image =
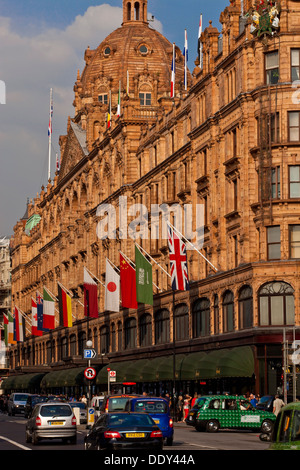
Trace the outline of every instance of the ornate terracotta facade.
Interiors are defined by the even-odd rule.
[[[203,52],[203,70],[196,59],[194,70],[188,78],[188,93],[183,89],[184,57],[176,47],[176,99],[170,99],[172,44],[147,24],[147,1],[123,1],[123,25],[106,38],[96,50],[87,49],[85,53],[86,66],[75,82],[74,117],[68,121],[67,134],[60,139],[62,161],[60,173],[28,204],[28,217],[39,214],[41,221],[26,236],[24,219],[17,223],[14,229],[12,260],[12,301],[30,316],[32,296],[45,285],[56,295],[59,281],[83,302],[83,271],[84,265],[104,283],[106,257],[118,267],[120,250],[134,261],[134,240],[122,238],[118,226],[115,239],[100,240],[97,235],[97,209],[100,204],[113,204],[119,221],[119,197],[127,197],[128,205],[141,202],[151,214],[151,204],[202,204],[205,208],[203,255],[216,267],[217,272],[195,251],[187,251],[191,291],[176,293],[175,312],[167,275],[153,263],[153,279],[162,292],[155,290],[154,307],[140,305],[137,311],[104,312],[104,289],[99,285],[99,318],[88,321],[89,334],[98,352],[105,354],[105,361],[128,360],[170,355],[173,347],[173,313],[176,319],[176,352],[184,354],[250,345],[254,355],[254,389],[263,394],[280,386],[280,367],[272,370],[271,361],[281,361],[282,330],[299,326],[300,192],[300,111],[295,80],[300,78],[300,2],[288,0],[277,1],[278,11],[269,22],[260,23],[254,13],[269,14],[273,5],[269,2],[245,1],[243,15],[241,0],[232,0],[220,17],[222,32],[210,24],[202,34]],[[83,351],[80,337],[87,328],[81,303],[74,299],[72,305],[76,322],[69,332],[60,327],[41,338],[27,338],[26,343],[11,348],[12,368],[48,365],[64,368],[66,358],[75,363]],[[166,240],[149,238],[137,241],[165,270],[169,271],[169,260]],[[112,127],[106,129],[110,98],[112,105]],[[120,83],[121,87],[121,117],[116,116]],[[161,327],[164,339],[157,333]]]

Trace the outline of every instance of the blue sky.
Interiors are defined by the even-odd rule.
[[[35,198],[42,185],[47,185],[47,171],[48,139],[47,134],[49,115],[49,91],[52,86],[54,90],[53,153],[59,152],[58,138],[66,133],[67,119],[69,115],[73,118],[73,87],[78,69],[82,72],[84,64],[83,57],[88,44],[91,48],[97,47],[109,33],[121,25],[122,17],[122,0],[109,0],[105,2],[94,0],[0,0],[0,79],[6,83],[6,105],[0,104],[0,157],[1,161],[0,182],[0,236],[12,236],[14,224],[24,215],[27,199]],[[222,29],[219,21],[220,13],[230,4],[229,0],[214,0],[210,2],[203,0],[148,0],[148,13],[154,15],[155,19],[153,26],[160,30],[170,42],[175,42],[182,50],[184,41],[184,29],[187,29],[189,46],[189,69],[193,70],[197,52],[197,41],[200,13],[203,13],[203,27],[207,27],[210,19],[215,27]]]

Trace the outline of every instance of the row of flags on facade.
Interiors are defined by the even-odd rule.
[[[106,268],[105,283],[95,281],[95,277],[85,266],[83,284],[84,303],[83,305],[85,318],[98,318],[98,282],[105,288],[105,311],[119,312],[121,308],[136,309],[139,303],[153,306],[153,280],[152,271],[153,267],[149,259],[150,255],[146,256],[142,253],[142,248],[135,244],[135,264],[125,254],[120,251],[120,267],[115,266],[110,260],[106,258]],[[73,326],[72,301],[72,294],[62,284],[58,282],[58,297],[54,296],[45,286],[42,293],[38,292],[31,300],[31,319],[16,306],[13,313],[4,314],[5,341],[6,345],[24,341],[25,337],[25,319],[30,323],[32,329],[27,331],[34,336],[42,336],[44,332],[54,329],[58,326],[69,327]],[[171,289],[184,291],[189,290],[189,284],[186,245],[172,227],[168,225],[168,238],[170,269]],[[58,321],[56,314],[58,310]]]

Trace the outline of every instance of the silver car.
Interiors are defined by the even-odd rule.
[[[27,422],[26,427],[26,443],[32,442],[33,444],[37,444],[40,439],[51,439],[60,438],[71,441],[72,444],[76,444],[77,440],[77,433],[76,418],[71,407],[68,403],[58,402],[43,402],[45,403],[40,403],[35,406],[30,417]]]

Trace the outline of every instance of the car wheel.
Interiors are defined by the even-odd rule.
[[[218,431],[220,426],[218,421],[216,420],[208,420],[206,424],[206,431],[212,433],[214,433]]]
[[[26,443],[31,443],[32,441],[30,434],[28,429],[26,429],[26,433],[25,438]]]
[[[33,432],[32,437],[32,443],[33,445],[37,445],[39,441],[39,439],[36,434],[37,433]]]
[[[271,433],[273,429],[273,425],[272,421],[268,420],[264,420],[261,426],[261,432],[263,433],[267,433],[265,434]]]

